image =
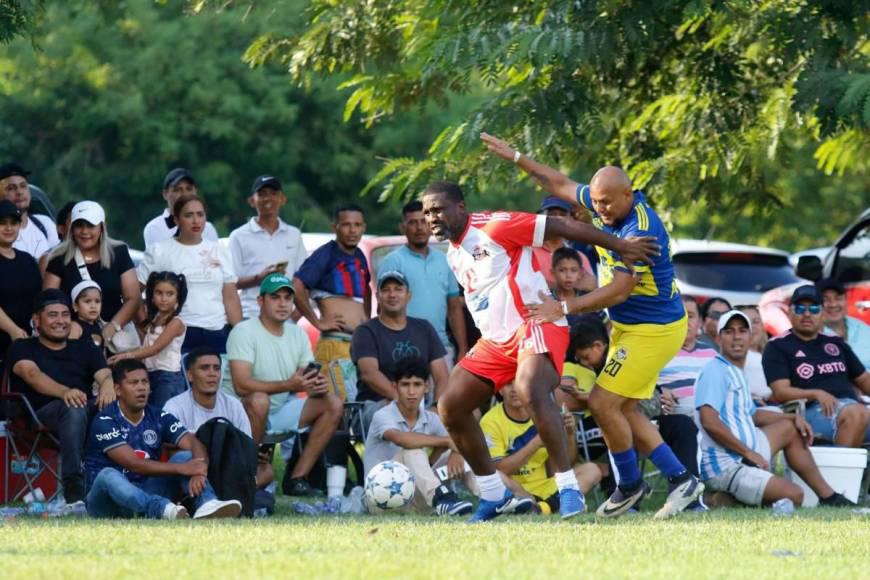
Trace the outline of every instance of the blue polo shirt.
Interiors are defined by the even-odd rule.
[[[450,344],[447,332],[447,300],[460,294],[458,283],[447,262],[446,255],[439,250],[430,248],[426,256],[414,252],[407,245],[403,245],[384,258],[378,269],[379,273],[393,270],[401,272],[407,279],[411,293],[411,299],[407,308],[407,316],[426,319],[435,329],[442,344],[447,348]]]

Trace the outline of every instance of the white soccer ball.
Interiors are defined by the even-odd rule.
[[[414,476],[406,466],[396,461],[385,461],[374,465],[365,478],[365,492],[368,503],[384,510],[399,509],[409,504],[414,497],[415,489]]]

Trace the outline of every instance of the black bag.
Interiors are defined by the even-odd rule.
[[[313,488],[326,492],[326,472],[327,466],[344,466],[349,464],[352,469],[348,473],[348,479],[346,485],[346,492],[355,485],[362,485],[364,477],[362,460],[353,445],[347,431],[336,431],[323,453],[316,461],[306,479]],[[293,446],[293,452],[286,465],[282,485],[282,490],[285,495],[289,495],[290,475],[308,439],[308,431],[296,435]]]
[[[242,505],[242,516],[253,517],[255,502],[257,462],[257,446],[253,439],[238,429],[223,417],[217,417],[206,422],[197,430],[196,437],[206,447],[209,461],[208,480],[220,500],[239,500]]]

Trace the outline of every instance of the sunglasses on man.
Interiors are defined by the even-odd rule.
[[[792,309],[796,315],[802,315],[808,311],[813,315],[818,315],[821,311],[821,306],[817,304],[805,305],[807,304],[799,304],[795,305],[792,305]]]

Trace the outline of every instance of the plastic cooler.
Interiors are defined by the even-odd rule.
[[[834,447],[810,447],[811,452],[822,475],[827,482],[836,492],[840,493],[853,502],[857,503],[864,471],[867,466],[867,450],[861,449]],[[801,487],[804,492],[804,498],[803,507],[816,507],[818,503],[818,497],[798,475],[791,470],[787,468],[786,477]]]

